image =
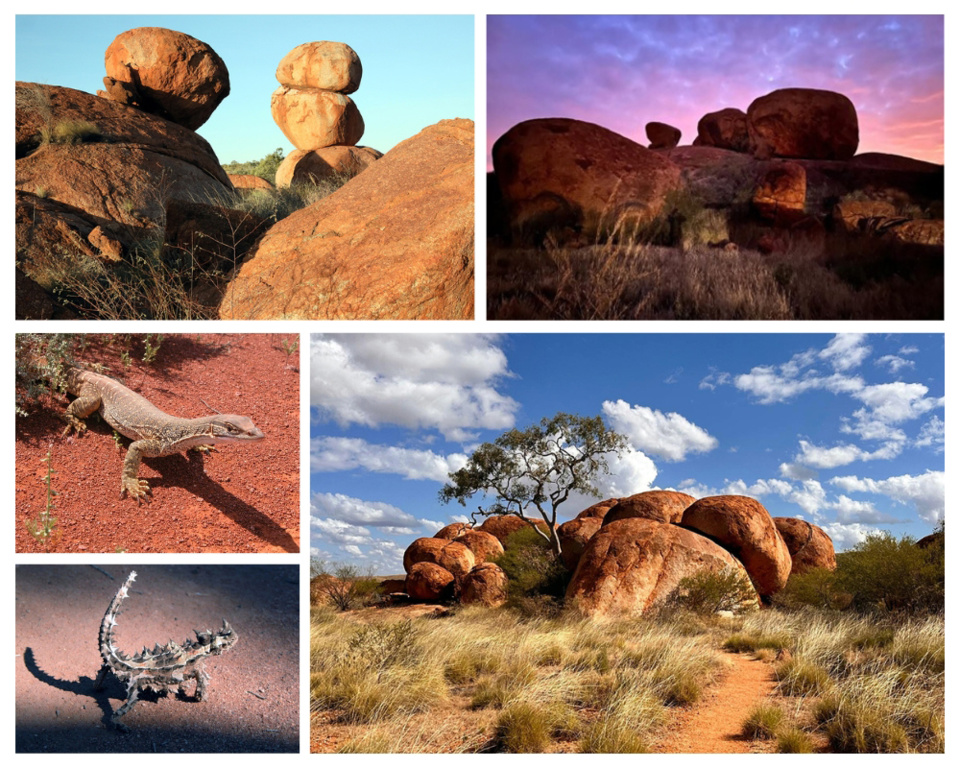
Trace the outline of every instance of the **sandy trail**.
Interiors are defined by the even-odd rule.
[[[747,753],[769,751],[768,743],[752,740],[742,735],[742,724],[752,708],[771,693],[776,685],[771,665],[740,654],[724,654],[724,658],[733,665],[719,682],[706,691],[702,699],[691,708],[678,711],[676,719],[663,739],[656,746],[653,751],[663,753]]]

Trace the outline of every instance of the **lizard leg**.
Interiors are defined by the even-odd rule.
[[[119,719],[132,709],[138,699],[139,690],[134,683],[128,689],[128,697],[124,704],[113,714],[112,719],[113,725],[122,731],[129,731],[129,727],[119,722]]]
[[[158,455],[158,446],[152,440],[137,440],[130,444],[124,460],[121,483],[121,498],[126,492],[139,501],[151,493],[148,482],[137,478],[142,456],[149,456]]]
[[[94,690],[98,690],[102,688],[106,677],[110,669],[108,664],[104,663],[98,673],[93,685]]]
[[[99,409],[101,402],[100,395],[94,387],[84,385],[80,390],[77,399],[70,403],[63,415],[63,419],[68,423],[62,435],[66,436],[74,429],[79,434],[86,429],[86,425],[81,419],[86,418]]]
[[[203,669],[196,669],[192,675],[196,680],[196,687],[194,695],[197,701],[202,701],[206,691],[206,684],[209,676]]]

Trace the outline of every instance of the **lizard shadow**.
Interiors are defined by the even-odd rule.
[[[112,718],[115,710],[109,700],[114,699],[124,703],[127,697],[123,685],[110,674],[100,689],[95,687],[95,678],[82,675],[75,681],[62,680],[42,670],[35,658],[32,648],[27,647],[23,652],[24,665],[29,673],[33,675],[38,681],[59,690],[93,699],[102,712],[101,722],[108,729],[114,729]],[[147,688],[138,692],[138,702],[156,703],[160,698],[168,695],[168,691],[154,691]],[[197,701],[196,697],[176,691],[175,696],[179,701]]]
[[[151,488],[174,487],[181,488],[199,497],[242,527],[268,544],[278,547],[288,552],[299,552],[299,546],[288,531],[255,507],[242,500],[205,474],[202,454],[191,452],[189,458],[182,455],[156,458],[145,458],[144,463],[159,472],[162,477],[150,479]],[[167,475],[176,479],[167,481]]]

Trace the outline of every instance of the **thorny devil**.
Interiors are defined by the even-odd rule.
[[[119,680],[127,685],[127,700],[112,716],[112,724],[123,732],[130,729],[118,720],[133,708],[142,690],[166,693],[168,688],[177,685],[180,696],[185,696],[184,686],[191,679],[196,681],[195,698],[198,702],[203,698],[209,676],[203,669],[203,661],[206,657],[219,655],[236,643],[238,636],[225,619],[219,632],[195,631],[196,641],[186,640],[181,646],[172,641],[163,646],[157,645],[150,651],[145,646],[140,653],[129,657],[117,649],[114,643],[114,631],[120,606],[136,576],[133,570],[112,600],[102,620],[99,635],[99,649],[104,662],[93,685],[96,690],[101,688],[108,673],[112,671]]]
[[[109,376],[73,367],[67,373],[67,391],[78,396],[67,408],[63,418],[67,421],[65,436],[74,428],[79,435],[87,426],[81,420],[98,410],[104,419],[119,433],[132,440],[124,460],[121,481],[121,495],[128,493],[139,502],[151,492],[147,481],[138,479],[138,471],[142,457],[161,457],[193,448],[203,451],[214,450],[217,444],[256,442],[264,438],[264,434],[245,416],[220,414],[190,419],[176,417],[166,414],[143,397]]]

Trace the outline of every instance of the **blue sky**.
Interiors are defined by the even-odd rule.
[[[932,531],[944,508],[944,346],[941,334],[846,335],[798,334],[383,334],[312,335],[311,341],[311,553],[322,560],[359,563],[381,574],[400,573],[402,552],[413,539],[429,535],[468,512],[458,504],[442,505],[436,498],[449,473],[461,467],[471,449],[513,427],[525,427],[559,411],[604,416],[607,424],[628,437],[631,448],[600,483],[605,497],[624,496],[654,488],[679,489],[698,497],[732,492],[756,497],[776,516],[800,516],[825,528],[842,551],[877,529],[918,538]],[[570,519],[594,500],[582,497],[560,508],[560,519]]]
[[[647,146],[644,124],[658,120],[682,129],[681,144],[690,144],[696,135],[697,122],[703,115],[729,106],[745,110],[754,99],[779,88],[802,87],[839,91],[850,98],[858,111],[861,152],[888,152],[943,163],[944,89],[944,16],[734,15],[704,16],[543,16],[488,16],[488,145],[521,120],[543,117],[571,117],[599,124]]]
[[[222,57],[230,73],[231,93],[197,132],[210,142],[222,163],[260,159],[280,146],[286,155],[293,147],[273,121],[270,112],[270,95],[279,86],[274,73],[284,55],[301,43],[322,40],[345,42],[359,54],[364,72],[359,90],[352,94],[367,127],[360,144],[385,151],[442,119],[474,117],[474,16],[326,16],[176,16],[154,15],[120,16],[16,16],[16,79],[65,86],[93,93],[103,88],[105,50],[119,33],[136,27],[159,26],[181,31],[207,43]]]

